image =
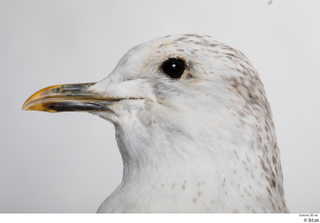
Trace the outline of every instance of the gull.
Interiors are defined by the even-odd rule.
[[[100,205],[98,212],[211,212],[225,213],[251,212],[289,212],[284,198],[283,179],[279,149],[277,143],[272,115],[263,85],[257,72],[243,53],[206,35],[184,34],[161,37],[134,47],[123,56],[113,71],[104,79],[95,83],[56,85],[42,89],[29,97],[23,106],[23,110],[45,111],[49,112],[84,111],[98,116],[111,122],[115,127],[116,139],[123,161],[123,179],[117,189]]]

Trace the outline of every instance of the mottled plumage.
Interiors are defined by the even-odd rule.
[[[135,47],[125,54],[111,74],[103,80],[89,87],[86,91],[110,99],[119,100],[109,105],[107,111],[89,111],[115,124],[117,143],[123,159],[124,170],[122,183],[101,205],[97,212],[288,212],[284,199],[283,180],[280,158],[270,106],[267,100],[264,88],[256,71],[246,57],[238,50],[219,42],[208,36],[189,34],[162,37]],[[170,58],[179,58],[185,62],[186,68],[181,78],[173,79],[164,73],[160,66]]]

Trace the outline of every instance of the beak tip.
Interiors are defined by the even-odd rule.
[[[21,111],[26,111],[27,110],[27,106],[26,103],[24,103],[21,109],[23,110]]]
[[[29,106],[31,105],[30,101],[31,102],[30,98],[28,98],[24,103],[21,109],[23,110],[21,111],[25,111],[32,110],[34,110],[29,108],[33,106]]]

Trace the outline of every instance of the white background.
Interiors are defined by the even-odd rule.
[[[90,82],[101,80],[110,73],[123,54],[133,46],[160,36],[179,33],[191,33],[208,34],[221,41],[237,48],[247,55],[259,73],[264,84],[272,107],[281,154],[284,177],[285,194],[289,209],[293,212],[320,212],[320,77],[320,1],[273,0],[272,4],[268,4],[269,0],[214,0],[206,1],[166,0],[88,1],[62,0],[30,1],[0,0],[0,7],[0,193],[0,212],[95,212],[101,203],[120,183],[122,176],[122,162],[114,137],[114,127],[109,123],[97,117],[84,113],[66,113],[52,114],[40,112],[21,112],[22,103],[34,92],[44,87],[56,84]]]

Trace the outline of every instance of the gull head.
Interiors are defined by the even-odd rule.
[[[123,161],[123,181],[114,193],[107,198],[99,208],[101,212],[246,212],[286,212],[287,208],[283,197],[282,173],[280,159],[270,107],[266,97],[264,88],[256,71],[248,59],[238,50],[215,40],[208,35],[184,34],[161,37],[134,47],[123,56],[113,71],[104,79],[95,83],[56,85],[41,90],[32,95],[24,104],[23,109],[52,112],[75,111],[86,111],[114,123],[116,131],[116,138]]]

